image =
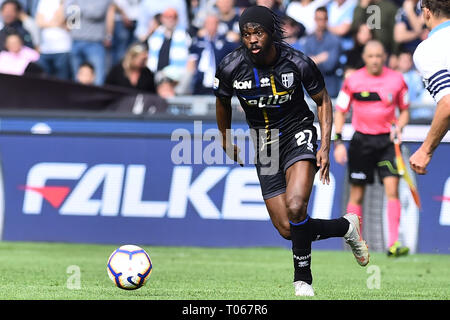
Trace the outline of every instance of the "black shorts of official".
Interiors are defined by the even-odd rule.
[[[281,135],[278,139],[272,139],[270,144],[255,143],[257,157],[255,164],[264,200],[272,198],[286,192],[286,181],[285,174],[288,168],[296,162],[304,160],[311,161],[316,165],[317,139],[317,132],[315,127],[312,125],[303,128],[294,134],[285,136]]]
[[[395,148],[393,143],[390,139],[390,134],[371,135],[355,132],[350,142],[348,153],[349,180],[351,184],[362,185],[374,183],[374,172],[377,171],[380,178],[380,184],[385,177],[394,176],[399,177],[395,160]]]

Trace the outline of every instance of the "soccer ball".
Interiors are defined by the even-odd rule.
[[[109,277],[118,288],[129,290],[138,289],[144,285],[150,276],[152,269],[152,264],[149,255],[141,248],[135,245],[123,245],[114,251],[110,256],[107,263],[107,270]]]

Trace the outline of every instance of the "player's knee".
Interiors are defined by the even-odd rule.
[[[287,199],[287,207],[289,219],[294,222],[298,222],[303,220],[306,218],[307,212],[308,201],[302,197],[300,196],[296,196],[289,199]]]
[[[291,240],[290,226],[289,222],[287,222],[276,226],[277,229],[279,233],[283,238],[287,240]]]

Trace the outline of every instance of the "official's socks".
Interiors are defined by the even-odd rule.
[[[392,200],[388,200],[387,206],[388,228],[388,247],[390,247],[398,240],[398,236],[399,232],[398,232],[400,220],[401,209],[401,205],[399,199],[390,199]]]
[[[360,229],[362,233],[362,207],[363,206],[359,205],[348,203],[346,212],[349,213],[353,213],[359,216],[360,220]]]
[[[294,282],[299,281],[303,281],[311,285],[312,283],[312,275],[310,267],[311,263],[311,230],[309,221],[310,219],[308,215],[305,220],[301,221],[300,223],[296,223],[290,222],[290,229],[291,233],[292,245],[294,268]]]

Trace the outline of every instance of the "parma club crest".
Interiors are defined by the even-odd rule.
[[[293,85],[294,81],[294,76],[293,72],[289,72],[291,73],[285,73],[281,75],[281,79],[282,83],[285,88],[289,88]]]

